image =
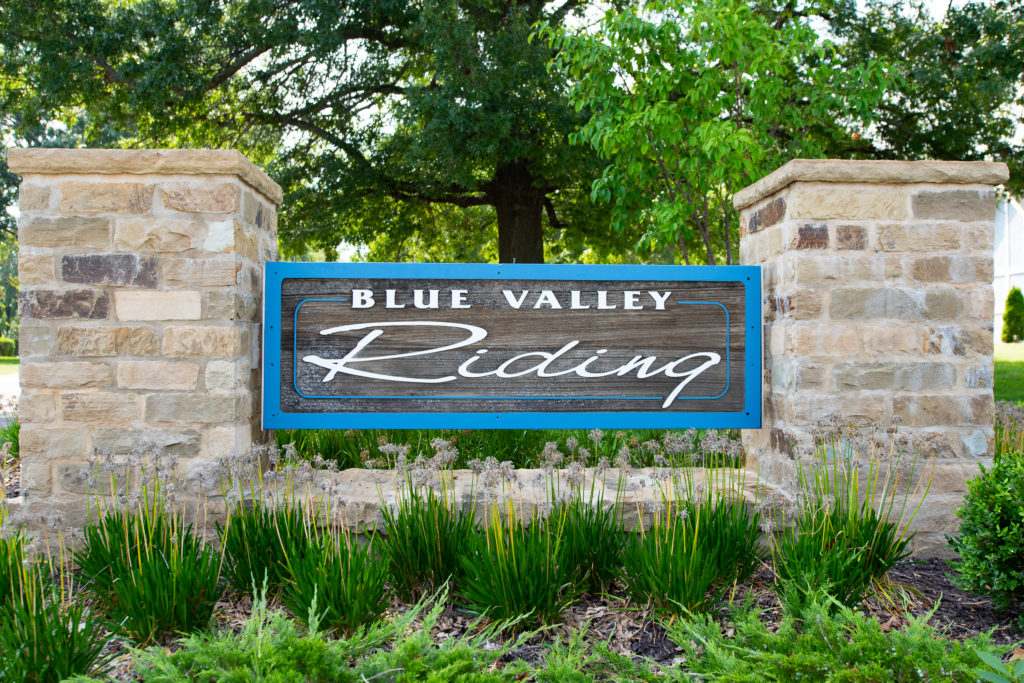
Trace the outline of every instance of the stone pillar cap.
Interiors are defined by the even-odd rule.
[[[805,159],[794,159],[755,183],[735,193],[733,202],[735,209],[741,210],[756,203],[796,182],[818,182],[872,184],[903,184],[920,183],[997,185],[1007,181],[1009,174],[1007,164],[999,162],[923,161]]]
[[[78,174],[151,174],[174,175],[235,175],[268,198],[276,205],[282,204],[283,196],[280,186],[264,172],[237,150],[229,149],[102,149],[12,148],[7,151],[7,163],[11,171],[21,175],[32,174],[55,175]]]

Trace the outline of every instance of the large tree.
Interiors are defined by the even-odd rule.
[[[1015,194],[1024,191],[1024,148],[1020,136],[1024,88],[1024,3],[1019,0],[973,0],[963,3],[950,3],[941,16],[931,16],[922,3],[905,0],[868,0],[859,10],[850,2],[837,3],[825,14],[845,62],[851,64],[884,59],[897,77],[873,113],[874,125],[860,136],[835,139],[826,152],[842,158],[984,160],[1006,161],[1012,173],[1006,189]]]
[[[528,40],[534,22],[563,23],[584,6],[583,0],[425,0],[419,3],[390,0],[34,0],[9,0],[0,7],[0,104],[15,100],[19,89],[30,88],[49,117],[88,115],[87,143],[94,144],[99,131],[119,130],[138,145],[237,146],[271,169],[289,193],[282,218],[285,246],[332,249],[339,241],[372,242],[383,232],[401,236],[418,230],[427,215],[444,215],[448,226],[461,226],[444,207],[484,208],[496,223],[500,260],[530,262],[544,260],[543,231],[578,231],[577,241],[598,237],[607,220],[582,201],[597,170],[594,154],[568,143],[568,136],[586,117],[567,103],[564,83],[546,68],[553,51],[547,44]]]
[[[572,29],[547,27],[544,32],[558,50],[555,63],[570,83],[572,101],[594,113],[575,137],[594,148],[609,163],[592,189],[595,201],[610,204],[614,226],[622,231],[635,224],[644,226],[644,242],[651,247],[677,244],[685,263],[733,263],[738,251],[738,216],[732,205],[732,194],[793,157],[822,156],[832,138],[846,136],[848,128],[866,124],[888,80],[883,65],[875,59],[856,64],[844,63],[835,46],[821,38],[810,20],[818,6],[793,0],[752,3],[747,0],[643,0],[606,12],[597,26]]]

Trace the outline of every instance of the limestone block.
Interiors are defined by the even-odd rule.
[[[836,389],[840,391],[852,391],[865,390],[869,391],[888,390],[918,391],[923,390],[944,390],[957,388],[957,375],[955,366],[947,363],[921,362],[917,363],[899,362],[847,362],[836,364],[833,373],[833,379]]]
[[[916,193],[912,198],[912,208],[914,217],[918,218],[940,220],[956,220],[962,222],[986,222],[990,224],[994,221],[996,206],[995,193],[991,190],[945,189],[941,190],[927,190]]]
[[[48,459],[36,458],[23,458],[20,467],[20,475],[21,495],[25,501],[32,501],[36,499],[44,499],[51,495],[52,489],[52,474],[51,463]]]
[[[123,389],[135,389],[181,391],[196,390],[198,383],[199,367],[198,363],[183,361],[172,362],[168,361],[135,361],[121,360],[117,367],[117,386]]]
[[[158,429],[150,427],[141,432],[137,429],[117,428],[108,428],[98,429],[94,432],[92,440],[93,447],[100,452],[108,452],[115,455],[126,455],[134,453],[158,453],[171,457],[192,457],[199,452],[201,441],[201,433],[194,429]]]
[[[22,318],[67,319],[87,319],[91,320],[106,319],[109,313],[110,299],[108,293],[95,289],[80,289],[56,290],[37,288],[30,288],[19,291],[19,308]]]
[[[786,202],[784,197],[777,197],[767,202],[760,208],[751,214],[747,224],[747,229],[751,234],[780,222],[784,217],[786,213]]]
[[[963,375],[962,386],[971,389],[990,389],[993,387],[994,375],[994,369],[992,359],[986,361],[970,365],[963,367]]]
[[[791,326],[786,333],[786,353],[796,356],[848,355],[855,352],[859,347],[859,338],[857,326],[844,324],[808,324]]]
[[[105,363],[91,362],[39,362],[34,361],[20,363],[20,380],[23,388],[43,388],[66,389],[96,388],[110,386],[114,378],[109,366]]]
[[[149,213],[151,209],[154,186],[150,184],[138,183],[102,182],[69,181],[60,184],[60,207],[62,212],[83,214],[102,213],[131,214],[137,215]]]
[[[841,219],[877,219],[901,220],[907,218],[908,208],[907,191],[903,188],[892,186],[866,186],[799,183],[791,187],[788,199],[788,217],[816,220]]]
[[[61,260],[61,277],[65,282],[89,284],[155,288],[157,284],[156,258],[140,258],[136,255],[120,254],[91,254],[89,255],[64,255]]]
[[[19,285],[23,287],[30,285],[47,285],[55,282],[55,264],[52,252],[36,252],[20,249],[18,256],[18,277]]]
[[[245,222],[255,226],[264,231],[274,231],[275,225],[270,221],[275,212],[262,201],[257,198],[251,191],[244,192],[244,204],[243,215]]]
[[[75,216],[70,217],[30,217],[19,220],[19,245],[29,247],[75,247],[99,249],[105,249],[109,247],[111,235],[110,221],[106,218]]]
[[[25,388],[19,398],[19,417],[22,423],[51,423],[57,418],[57,394],[51,391],[31,389]]]
[[[207,362],[205,373],[205,385],[208,390],[233,390],[245,386],[249,375],[249,370],[246,362],[230,361],[212,361]]]
[[[66,356],[112,356],[117,354],[116,339],[116,332],[114,328],[104,327],[93,327],[61,326],[58,330],[58,354]]]
[[[64,421],[95,422],[100,422],[136,420],[142,417],[141,404],[141,396],[124,393],[92,391],[88,392],[68,392],[61,395],[61,411]]]
[[[240,226],[237,226],[235,221],[231,220],[210,222],[207,227],[207,232],[202,244],[202,248],[206,251],[213,252],[225,252],[234,251],[236,246],[236,232],[240,230]]]
[[[88,433],[79,427],[56,427],[51,424],[45,425],[26,423],[22,425],[19,437],[23,466],[27,463],[36,460],[73,459],[85,459],[91,451]]]
[[[19,354],[22,359],[33,357],[50,355],[52,349],[55,333],[55,325],[48,321],[35,320],[28,318],[23,318],[19,327]]]
[[[164,283],[168,286],[175,287],[200,286],[231,286],[235,284],[237,271],[240,267],[239,263],[227,258],[218,259],[167,259],[162,262],[161,269]]]
[[[145,326],[128,326],[115,328],[115,342],[118,355],[127,356],[155,356],[159,354],[160,341],[156,333],[152,328]]]
[[[994,307],[994,293],[991,284],[987,283],[979,285],[959,288],[964,300],[965,311],[963,317],[969,320],[977,322],[991,327]]]
[[[146,397],[145,418],[148,422],[216,423],[232,422],[240,419],[236,394],[225,394],[163,393]]]
[[[924,345],[922,350],[928,354],[964,356],[984,355],[991,356],[993,352],[993,336],[991,330],[976,326],[950,325],[946,326],[926,328]]]
[[[865,227],[857,225],[841,225],[836,228],[836,238],[835,245],[837,249],[844,250],[866,250],[868,243],[868,232]]]
[[[919,328],[915,327],[889,324],[879,325],[863,324],[858,326],[861,342],[861,349],[873,355],[886,354],[921,354],[922,334]]]
[[[925,293],[924,304],[924,316],[930,320],[954,320],[960,318],[963,312],[963,307],[960,296],[955,289],[947,288],[940,289],[930,289]]]
[[[51,191],[48,186],[32,185],[23,185],[19,188],[18,195],[18,208],[20,212],[41,211],[47,209],[49,206],[51,195]]]
[[[161,186],[161,192],[165,207],[169,209],[187,212],[228,213],[239,211],[240,189],[238,185],[232,182],[220,182],[192,183],[184,182],[166,183]]]
[[[961,249],[959,225],[946,223],[938,224],[897,224],[881,225],[878,230],[878,249],[882,251],[895,252],[905,252],[926,251],[930,252],[954,250]]]
[[[839,288],[831,292],[830,317],[835,320],[875,319],[890,318],[905,320],[919,320],[926,316],[927,308],[921,292],[894,288]],[[940,295],[932,301],[936,311],[949,312],[942,305],[950,303]]]
[[[994,405],[991,395],[983,396],[976,396],[953,394],[912,394],[895,396],[893,400],[893,415],[901,419],[904,426],[952,426],[970,424],[992,424],[994,420]]]
[[[245,297],[235,288],[228,289],[222,288],[204,293],[205,307],[204,320],[220,320],[224,321],[239,320],[252,320],[256,305],[249,305],[249,301],[253,297]]]
[[[53,478],[58,490],[68,493],[110,495],[112,485],[115,492],[122,492],[127,490],[129,476],[126,468],[120,467],[110,472],[102,471],[96,466],[81,462],[64,462],[53,464]]]
[[[978,252],[982,252],[987,255],[991,255],[994,245],[994,226],[992,221],[988,223],[982,223],[966,224],[962,226],[962,242],[965,248],[971,249]]]
[[[123,219],[116,221],[114,236],[114,248],[124,251],[181,252],[194,247],[194,242],[198,228],[197,224],[189,220],[146,218],[148,219]]]
[[[237,356],[248,352],[243,350],[241,330],[236,327],[180,326],[173,326],[165,328],[161,353],[166,357],[194,357],[221,358]]]
[[[115,309],[118,321],[197,320],[201,318],[201,294],[197,291],[119,291],[114,294]]]
[[[829,234],[828,227],[824,224],[812,224],[808,223],[797,226],[796,233],[791,245],[792,249],[827,249],[829,246]]]

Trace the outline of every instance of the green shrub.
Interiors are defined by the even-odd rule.
[[[257,596],[252,615],[240,633],[222,631],[212,634],[199,634],[183,639],[174,653],[166,648],[151,648],[139,653],[136,661],[138,673],[144,682],[227,681],[273,683],[294,683],[300,681],[360,681],[430,681],[435,683],[512,680],[522,666],[495,668],[492,664],[521,642],[513,639],[496,648],[486,641],[496,641],[501,632],[496,628],[474,629],[474,635],[447,639],[436,645],[432,642],[430,633],[444,607],[445,595],[439,595],[430,602],[422,602],[394,620],[377,621],[348,637],[328,639],[315,630],[304,631],[283,613],[267,610],[265,599]]]
[[[706,611],[718,601],[732,582],[746,579],[759,564],[761,552],[758,545],[760,515],[756,512],[749,514],[744,503],[726,499],[718,493],[691,499],[678,505],[666,503],[663,509],[654,514],[652,528],[628,536],[623,553],[623,581],[631,598],[638,603],[652,605],[655,609],[672,613]]]
[[[16,355],[16,341],[8,337],[0,336],[0,356],[12,357]]]
[[[551,623],[557,620],[567,606],[574,602],[580,592],[575,581],[575,569],[567,561],[563,543],[564,515],[543,519],[520,520],[510,502],[503,511],[496,504],[491,507],[488,522],[483,529],[471,536],[465,553],[461,559],[463,574],[460,592],[470,610],[498,620],[521,619],[521,624]]]
[[[217,524],[218,535],[224,555],[223,575],[235,590],[243,593],[252,592],[254,586],[265,585],[272,594],[280,594],[290,577],[288,566],[289,558],[308,552],[311,540],[305,512],[300,505],[288,503],[273,507],[258,496],[248,503],[241,501],[233,507],[224,526]]]
[[[1003,317],[1003,327],[1001,337],[1002,341],[1007,343],[1021,341],[1024,337],[1024,295],[1018,287],[1012,287],[1007,296]]]
[[[907,682],[911,681],[974,682],[977,663],[975,648],[990,650],[987,635],[963,643],[942,638],[927,623],[931,614],[911,619],[903,628],[883,632],[877,620],[837,603],[828,596],[818,591],[809,593],[800,617],[785,611],[776,630],[767,627],[751,604],[745,604],[730,620],[735,633],[729,638],[711,615],[695,620],[678,619],[669,626],[669,638],[684,650],[687,664],[697,679],[749,683],[808,681],[875,683],[879,681]]]
[[[381,615],[388,605],[385,598],[388,575],[388,559],[376,552],[374,534],[364,543],[344,532],[335,532],[331,529],[321,530],[313,526],[310,531],[312,542],[305,552],[288,557],[288,569],[291,577],[282,594],[282,601],[297,617],[309,625],[311,619],[331,630],[349,636]]]
[[[86,593],[95,600],[96,607],[114,621],[137,643],[148,644],[173,633],[188,633],[206,628],[212,618],[213,608],[224,592],[219,583],[220,556],[205,545],[180,515],[167,512],[158,493],[152,496],[144,494],[134,512],[111,509],[102,514],[99,520],[85,527],[82,548],[74,553],[75,564],[81,569]]]
[[[71,676],[103,672],[114,654],[102,652],[111,638],[106,630],[107,625],[98,615],[58,591],[48,577],[34,567],[23,570],[16,592],[0,605],[0,681],[31,681],[41,683],[55,683]]]
[[[949,543],[961,559],[955,564],[956,572],[952,577],[954,584],[965,590],[990,596],[1001,609],[1020,609],[1024,596],[1024,453],[1013,453],[997,458],[990,470],[982,466],[979,474],[967,482],[968,492],[956,514],[962,519],[958,535],[949,539]],[[1019,620],[1024,626],[1024,613]]]
[[[408,482],[398,501],[397,509],[393,510],[386,506],[382,508],[386,552],[389,560],[392,585],[401,598],[410,599],[436,591],[450,579],[461,572],[459,557],[464,552],[475,529],[472,511],[461,509],[446,488],[438,492],[431,488],[418,490]]]

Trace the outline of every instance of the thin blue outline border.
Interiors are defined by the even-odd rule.
[[[266,262],[264,266],[262,422],[265,429],[307,428],[406,428],[411,429],[463,428],[550,429],[599,427],[607,428],[761,428],[762,358],[761,271],[760,266],[665,266],[629,265],[326,263]],[[280,354],[268,356],[267,349],[281,349],[281,296],[283,280],[294,278],[387,278],[394,279],[433,278],[437,279],[690,281],[739,282],[745,287],[745,338],[744,407],[741,411],[687,413],[655,411],[616,412],[590,411],[571,412],[349,413],[342,412],[286,413],[280,410]]]

